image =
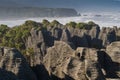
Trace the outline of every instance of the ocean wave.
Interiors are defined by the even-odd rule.
[[[11,27],[22,24],[27,20],[33,20],[38,22],[42,22],[43,19],[46,19],[51,22],[51,21],[56,20],[58,20],[60,23],[65,24],[71,21],[80,22],[84,22],[93,21],[99,25],[101,26],[99,27],[106,26],[110,26],[108,27],[117,26],[119,27],[120,25],[119,21],[120,23],[120,14],[118,13],[117,15],[112,13],[110,14],[111,13],[107,14],[109,13],[105,14],[106,13],[101,14],[97,14],[87,13],[89,14],[85,13],[83,15],[75,17],[65,17],[59,18],[61,17],[49,18],[46,17],[42,18],[29,18],[25,19],[11,20],[2,20],[4,21],[0,20],[0,24],[5,24],[9,26],[10,27]],[[94,16],[96,15],[102,15],[100,16]]]

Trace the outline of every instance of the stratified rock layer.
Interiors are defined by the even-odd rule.
[[[119,40],[119,29],[115,28],[104,28],[100,29],[100,27],[96,24],[90,28],[89,26],[87,27],[91,29],[81,29],[77,27],[73,27],[65,26],[59,23],[60,22],[53,21],[54,25],[52,24],[47,25],[49,26],[43,26],[43,24],[37,24],[40,26],[31,29],[30,34],[28,37],[26,37],[24,41],[25,45],[26,55],[25,53],[23,58],[23,56],[19,51],[13,48],[0,48],[0,80],[106,80],[115,79],[120,80],[120,41],[116,41]]]
[[[114,42],[112,43],[108,46],[107,45],[106,53],[110,56],[111,62],[112,63],[108,63],[112,65],[109,65],[110,69],[109,67],[109,71],[112,77],[120,77],[120,42]],[[115,72],[114,73],[114,74],[111,73]]]
[[[0,67],[1,69],[12,73],[16,76],[17,76],[18,79],[23,80],[37,80],[35,75],[29,66],[25,59],[19,51],[13,48],[0,48]]]
[[[34,56],[35,59],[32,60],[37,61],[32,65],[30,64],[32,68],[30,68],[24,57],[23,57],[19,51],[13,48],[0,48],[0,79],[3,80],[45,80],[107,80],[114,79],[119,80],[120,78],[120,64],[119,52],[120,52],[119,48],[120,42],[114,42],[109,45],[106,50],[101,50],[93,48],[82,47],[78,47],[76,50],[72,49],[71,45],[63,41],[55,41],[54,44],[54,46],[48,48],[45,55],[42,60],[40,59],[36,59],[38,58]]]
[[[97,54],[97,50],[85,48],[77,48],[77,50],[75,51],[67,44],[66,43],[61,41],[59,42],[60,41],[55,41],[54,45],[55,46],[48,48],[46,56],[44,58],[44,63],[46,67],[46,68],[51,76],[56,76],[60,78],[62,80],[62,79],[69,80],[68,78],[70,78],[70,80],[88,80],[86,79],[95,80],[105,80],[105,79],[101,70],[100,63],[99,65]]]

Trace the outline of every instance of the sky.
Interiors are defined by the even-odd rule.
[[[120,10],[120,0],[0,0],[0,6],[4,6],[8,7],[11,6],[18,7],[16,6],[20,6],[24,7],[22,6],[33,7],[43,7],[58,8],[73,8],[79,11],[120,11],[119,8]]]

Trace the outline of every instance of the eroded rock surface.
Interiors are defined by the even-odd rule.
[[[25,80],[37,80],[37,79],[31,68],[29,66],[25,59],[22,55],[17,49],[11,48],[0,48],[0,60],[1,58],[0,63],[0,68],[4,70],[14,74],[18,79],[18,80],[22,80],[20,79]],[[14,80],[14,78],[12,79]]]
[[[55,41],[55,43],[53,47],[48,48],[47,53],[47,54],[44,58],[44,63],[46,68],[49,72],[49,73],[52,77],[53,75],[56,76],[62,80],[62,79],[69,80],[68,78],[70,78],[70,80],[88,80],[86,79],[95,80],[105,80],[105,77],[104,77],[102,72],[101,69],[100,65],[98,61],[97,52],[97,50],[85,48],[78,48],[76,51],[72,49],[69,45],[64,42],[60,41],[59,43],[59,41]]]
[[[120,77],[120,42],[114,42],[112,43],[108,46],[107,45],[106,53],[110,56],[111,62],[112,62],[110,66],[112,68],[108,70],[112,73],[113,73],[113,70],[115,74],[111,75],[114,77]]]
[[[55,41],[54,44],[54,46],[48,48],[46,52],[47,52],[45,56],[43,57],[43,61],[34,56],[34,65],[29,65],[33,68],[30,68],[24,57],[23,57],[19,51],[13,48],[0,48],[0,72],[1,70],[0,76],[4,76],[2,77],[0,77],[1,80],[21,80],[19,79],[26,80],[101,80],[120,79],[120,72],[119,51],[119,47],[120,42],[114,42],[109,45],[106,50],[101,50],[93,48],[82,47],[78,47],[75,51],[71,46],[71,45],[63,41]]]
[[[0,80],[51,80],[105,80],[116,79],[120,80],[120,41],[116,42],[114,41],[119,40],[119,30],[116,28],[106,28],[100,29],[99,25],[95,25],[89,29],[80,29],[78,28],[65,26],[57,22],[57,24],[42,27],[42,23],[36,30],[36,28],[32,28],[30,32],[30,34],[27,38],[26,37],[24,42],[25,44],[26,55],[25,53],[24,56],[17,50],[13,48],[0,48]],[[88,28],[90,28],[89,25]]]

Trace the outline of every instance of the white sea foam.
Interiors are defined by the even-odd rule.
[[[48,17],[44,18],[30,18],[26,19],[12,20],[0,20],[0,24],[5,24],[9,26],[10,27],[11,27],[22,24],[27,20],[33,20],[38,22],[42,22],[43,19],[46,19],[50,21],[50,22],[54,20],[58,20],[60,23],[65,24],[71,21],[80,22],[84,22],[93,21],[99,25],[101,26],[99,27],[104,27],[102,26],[107,27],[117,26],[120,27],[120,13],[98,13],[100,14],[92,13],[82,13],[82,15],[81,16],[73,17],[58,18],[46,18]]]

